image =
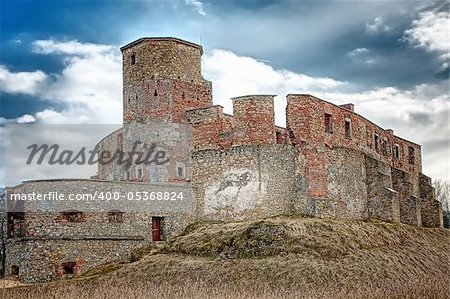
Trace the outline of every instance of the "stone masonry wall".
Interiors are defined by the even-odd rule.
[[[133,157],[132,164],[126,167],[126,163],[117,163],[117,158],[109,163],[98,163],[98,173],[94,178],[103,180],[114,181],[135,181],[157,183],[162,183],[167,182],[185,184],[190,180],[191,168],[192,133],[190,126],[176,123],[165,124],[125,124],[123,128],[112,133],[100,141],[97,146],[101,152],[108,152],[113,154],[119,151],[125,154],[126,161],[136,142],[139,142],[135,150],[141,153],[144,158],[153,145],[155,150],[148,160],[152,160],[156,155],[156,151],[162,151],[165,156],[162,160],[169,159],[166,163],[158,164],[157,162],[136,164],[137,154]]]
[[[382,220],[384,221],[397,223],[400,222],[400,210],[397,190],[393,190],[390,169],[389,165],[386,164],[369,156],[366,156],[366,163],[368,207],[368,214],[369,218]]]
[[[98,163],[98,170],[97,175],[93,178],[102,180],[115,181],[122,180],[124,179],[124,175],[122,167],[116,163]],[[118,130],[113,132],[104,138],[97,144],[99,151],[103,152],[106,151],[113,153],[117,150],[123,151],[123,127]]]
[[[413,195],[413,185],[411,182],[410,175],[403,171],[395,168],[391,168],[392,179],[392,183],[393,189],[398,192],[399,205],[400,211],[400,221],[403,223],[412,225],[421,226],[422,224],[421,217],[420,202],[420,198]]]
[[[15,233],[7,242],[8,261],[7,269],[16,264],[22,269],[19,275],[20,279],[27,282],[46,281],[61,277],[61,262],[78,262],[76,276],[91,268],[106,262],[128,259],[129,255],[133,249],[152,241],[152,217],[162,218],[162,240],[170,239],[180,233],[189,224],[195,220],[191,188],[187,186],[173,185],[155,185],[143,183],[113,182],[94,180],[47,180],[43,181],[31,181],[12,188],[8,188],[7,196],[8,200],[15,194],[47,194],[51,192],[63,194],[67,197],[71,194],[96,195],[109,193],[114,199],[116,193],[124,197],[117,200],[95,200],[83,202],[75,200],[59,201],[8,201],[9,212],[25,212],[20,235]],[[66,215],[74,212],[79,213],[76,221],[68,221]],[[179,195],[182,191],[183,198],[172,197],[172,193]],[[154,195],[144,200],[145,193]],[[111,213],[119,213],[118,218],[112,217]],[[164,193],[171,194],[166,199]]]
[[[11,275],[11,269],[14,265],[19,267],[19,274],[17,277],[20,281],[27,282],[44,282],[64,278],[69,278],[73,276],[81,274],[97,266],[111,262],[129,262],[132,250],[140,247],[148,243],[142,239],[134,239],[130,238],[124,239],[92,239],[86,238],[84,239],[13,239],[8,241],[7,256],[7,275]],[[76,265],[74,270],[74,274],[64,274],[63,264],[69,262],[74,262]]]
[[[30,214],[26,231],[26,236],[33,237],[55,236],[60,237],[78,237],[87,236],[91,237],[120,236],[126,236],[151,238],[149,225],[152,216],[165,216],[168,229],[168,237],[176,235],[184,229],[188,223],[194,219],[191,187],[174,184],[155,184],[128,182],[114,182],[94,180],[71,180],[53,180],[31,181],[8,189],[7,199],[12,198],[13,194],[47,194],[51,192],[62,194],[67,198],[72,194],[87,195],[97,194],[97,200],[69,200],[47,201],[41,200],[19,201],[8,201],[8,210],[12,212],[23,211]],[[87,215],[81,223],[68,223],[58,220],[58,213],[67,211],[80,211]],[[115,210],[124,212],[124,221],[118,225],[107,225],[104,214]],[[183,199],[175,198],[164,199],[150,198],[150,193],[183,193]],[[102,194],[113,198],[117,195],[119,199],[105,200],[106,197],[100,198]],[[147,193],[148,198],[144,200],[144,192]],[[15,208],[11,206],[13,204],[20,206]],[[142,200],[137,200],[140,194]]]
[[[333,201],[335,206],[335,216],[339,218],[367,219],[367,193],[366,176],[365,157],[363,153],[345,148],[334,147],[333,149],[327,149],[325,153],[327,164],[327,198]]]
[[[126,88],[126,94],[124,94],[124,123],[153,123],[157,122],[168,123],[184,123],[185,118],[184,114],[186,110],[197,108],[206,107],[212,105],[211,94],[211,86],[198,84],[179,80],[159,79],[150,79],[140,83],[139,85],[134,85]]]
[[[311,156],[311,165],[305,167],[313,169],[308,180],[317,182],[315,188],[310,190],[311,196],[320,197],[326,194],[325,166],[321,165],[325,160],[319,161],[316,153],[319,148],[324,145],[330,148],[337,147],[343,147],[359,151],[373,157],[378,160],[391,165],[410,174],[414,195],[419,195],[418,178],[421,171],[421,149],[419,145],[395,136],[392,130],[385,130],[359,115],[350,109],[338,106],[310,95],[295,95],[289,94],[287,98],[287,106],[286,110],[287,128],[290,138],[290,142],[298,147],[307,157]]]
[[[428,177],[420,173],[420,187],[421,207],[421,211],[422,225],[425,227],[443,227],[443,217],[442,204],[438,201],[436,199],[435,189],[431,186],[431,178]]]
[[[211,106],[212,102],[211,82],[204,80],[201,75],[201,62],[202,48],[195,44],[172,38],[145,38],[132,43],[122,48],[123,60],[123,103],[124,123],[135,123],[166,122],[183,123],[185,110],[196,108]]]
[[[204,83],[201,73],[201,56],[203,53],[201,46],[175,38],[144,38],[124,46],[121,49],[123,56],[123,71],[124,87],[131,85],[137,84],[154,76],[155,79],[165,79],[180,80],[197,83]],[[133,59],[132,55],[134,55],[134,64]]]
[[[294,165],[294,151],[292,147],[287,145],[268,145],[266,146],[247,146],[235,147],[224,150],[208,150],[198,151],[193,154],[193,177],[192,181],[194,193],[197,200],[196,205],[197,214],[202,220],[231,221],[260,218],[289,213],[293,206],[297,190]]]

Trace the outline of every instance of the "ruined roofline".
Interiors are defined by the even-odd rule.
[[[177,38],[171,37],[143,37],[121,47],[120,50],[122,52],[126,49],[134,46],[143,42],[162,41],[170,41],[175,42],[196,48],[201,51],[199,52],[203,55],[203,50],[202,46],[199,45],[188,41]]]
[[[213,105],[205,107],[201,107],[197,108],[186,109],[185,112],[194,111],[205,110],[216,107],[225,108],[221,105],[216,104],[218,105]]]
[[[267,97],[274,97],[278,95],[270,94],[249,94],[251,95],[246,95],[234,97],[230,98],[233,100],[237,99],[240,100],[246,100],[262,98]]]
[[[372,121],[361,115],[353,111],[347,109],[331,102],[326,100],[324,100],[310,94],[289,94],[285,97],[287,98],[290,96],[307,96],[319,101],[335,106],[335,107],[357,116],[368,122],[373,125],[382,130],[388,134],[391,134],[389,131],[392,131],[392,129],[385,129],[380,126]],[[397,138],[409,143],[410,143],[419,147],[421,147],[421,145],[404,138],[398,136],[394,134],[392,134],[395,138]]]

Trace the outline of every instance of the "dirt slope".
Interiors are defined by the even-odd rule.
[[[189,227],[183,235],[157,248],[148,248],[142,252],[151,252],[135,263],[119,266],[109,266],[93,271],[82,278],[61,282],[0,290],[0,298],[90,298],[333,298],[449,298],[449,260],[450,231],[443,229],[430,229],[376,222],[366,222],[305,218],[279,217],[261,221],[234,223],[200,224]]]

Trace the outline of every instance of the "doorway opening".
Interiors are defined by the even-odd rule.
[[[163,239],[163,227],[164,217],[152,217],[152,240],[155,241],[162,241]]]

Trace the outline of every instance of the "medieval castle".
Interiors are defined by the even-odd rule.
[[[356,113],[352,104],[338,106],[308,94],[291,94],[287,95],[286,128],[274,125],[274,95],[250,95],[233,98],[233,115],[224,114],[222,106],[213,105],[211,83],[203,78],[201,72],[202,46],[175,38],[141,38],[121,48],[123,56],[123,127],[107,136],[98,144],[99,148],[131,150],[131,142],[138,134],[141,141],[156,137],[149,130],[130,129],[141,125],[170,124],[171,132],[158,131],[158,135],[172,136],[177,143],[188,145],[188,152],[175,151],[169,163],[162,165],[133,165],[126,169],[119,164],[98,165],[98,174],[89,179],[64,179],[28,181],[7,190],[8,194],[32,192],[114,190],[122,192],[180,190],[191,196],[180,202],[163,201],[149,209],[129,211],[116,209],[99,213],[71,210],[59,212],[28,212],[26,203],[17,211],[8,213],[7,274],[26,282],[39,282],[77,275],[107,262],[129,260],[132,250],[149,243],[166,240],[179,234],[188,224],[198,221],[236,221],[288,214],[357,219],[373,219],[426,227],[442,227],[442,208],[436,200],[430,178],[422,174],[421,146],[396,136],[392,130],[382,128]]]

